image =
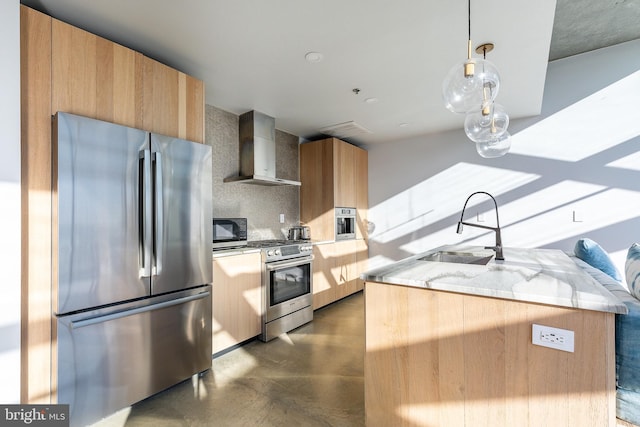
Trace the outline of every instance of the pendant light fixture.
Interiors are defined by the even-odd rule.
[[[492,100],[496,97],[499,90],[500,82],[500,78],[496,67],[490,62],[485,59],[476,58],[472,58],[471,24],[471,13],[470,0],[468,0],[468,35],[467,56],[466,60],[453,66],[443,81],[442,90],[443,100],[446,108],[455,113],[464,114],[472,110],[480,108],[485,100],[485,92],[489,92]],[[490,88],[490,91],[485,91],[485,88]]]
[[[485,158],[494,158],[504,156],[510,150],[511,144],[511,135],[506,130],[501,136],[486,142],[476,142],[476,150],[479,155]]]
[[[477,143],[494,141],[507,131],[509,123],[509,117],[503,106],[495,102],[495,96],[492,96],[492,87],[490,83],[483,86],[483,99],[481,108],[468,112],[464,124],[465,132],[469,139]],[[485,43],[476,48],[476,53],[482,53],[486,60],[486,53],[491,51],[495,46],[491,43]]]
[[[483,58],[472,58],[471,23],[471,1],[468,0],[468,36],[467,59],[451,68],[443,82],[442,89],[443,100],[446,108],[455,113],[466,114],[464,129],[467,136],[471,141],[475,142],[478,153],[484,157],[496,157],[506,154],[510,148],[510,137],[507,131],[509,123],[509,117],[503,106],[494,102],[500,87],[500,78],[496,66],[486,59],[486,53],[491,51],[495,45],[491,43],[484,43],[476,48],[476,53],[483,54]]]

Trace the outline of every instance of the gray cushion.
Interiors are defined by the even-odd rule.
[[[638,243],[634,243],[629,249],[627,255],[625,266],[625,272],[627,285],[630,291],[636,298],[640,298],[640,246]]]

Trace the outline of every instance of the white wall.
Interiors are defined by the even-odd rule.
[[[474,147],[461,130],[404,141],[369,146],[369,220],[376,225],[370,240],[371,265],[376,266],[445,244],[461,242],[483,245],[494,242],[494,234],[467,226],[461,236],[454,231],[466,197],[474,191],[483,190],[494,195],[498,201],[504,246],[560,249],[570,251],[578,238],[585,236],[594,239],[610,252],[622,273],[627,249],[634,242],[640,242],[640,40],[549,63],[542,112],[538,117],[513,121],[509,128],[513,136],[511,152],[502,158],[484,159],[477,155]],[[464,219],[473,220],[482,213],[487,225],[495,224],[493,206],[477,195],[470,202]],[[506,82],[500,90],[510,90]],[[574,210],[579,217],[573,221]]]
[[[2,201],[0,214],[0,403],[18,403],[20,396],[20,218],[20,48],[19,25],[19,0],[2,0],[0,4],[0,52],[2,52],[2,65],[0,69],[0,152],[0,197]]]

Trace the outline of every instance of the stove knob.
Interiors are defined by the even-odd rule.
[[[311,251],[312,249],[313,248],[309,245],[305,246],[302,246],[301,249],[303,251]]]
[[[272,256],[274,255],[274,251],[272,250],[267,250],[267,254],[268,256]]]
[[[278,257],[281,253],[280,249],[276,249],[275,251],[275,255],[278,255]]]

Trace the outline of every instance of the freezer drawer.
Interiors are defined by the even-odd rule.
[[[196,289],[169,294],[106,310],[58,317],[58,403],[68,403],[70,407],[71,426],[83,426],[89,424],[210,368],[212,352],[211,333],[211,286],[207,285]]]

